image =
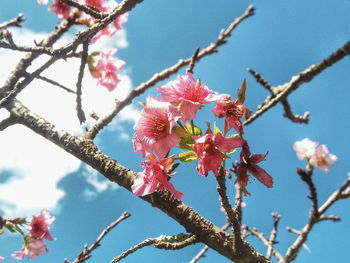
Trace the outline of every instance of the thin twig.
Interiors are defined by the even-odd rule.
[[[13,118],[10,114],[10,116],[4,119],[0,122],[0,131],[2,131],[11,126],[17,123],[15,119],[16,118]]]
[[[189,263],[195,263],[201,259],[201,258],[205,257],[205,254],[208,250],[209,248],[206,244],[198,253],[195,257],[193,257]],[[226,223],[221,229],[225,231],[232,225],[230,223]]]
[[[188,68],[186,70],[187,75],[189,73],[193,74],[193,70],[196,62],[197,60],[198,55],[200,50],[200,48],[197,48],[194,53],[189,64]]]
[[[329,197],[324,203],[317,211],[317,217],[311,216],[307,224],[299,231],[295,231],[290,228],[288,229],[290,232],[297,233],[298,236],[294,243],[289,247],[285,255],[286,263],[293,261],[297,256],[299,251],[303,246],[307,240],[308,236],[310,233],[313,227],[316,223],[324,221],[322,218],[327,210],[336,202],[343,199],[350,197],[347,194],[349,190],[350,184],[350,172],[347,177],[342,186],[331,195]]]
[[[252,69],[248,68],[247,67],[247,71],[252,74],[252,75],[259,84],[260,84],[266,89],[273,95],[273,91],[272,87],[268,82],[268,81],[263,78],[260,74]]]
[[[0,24],[0,30],[5,29],[12,26],[15,27],[22,27],[21,23],[25,21],[24,15],[23,13],[19,13],[16,17],[10,20]]]
[[[156,240],[152,238],[149,238],[134,246],[126,251],[122,253],[118,256],[114,258],[110,261],[110,263],[114,263],[118,262],[122,259],[135,252],[140,249],[144,247],[149,246],[155,243],[156,241]]]
[[[165,79],[178,72],[179,69],[187,65],[191,62],[191,58],[180,61],[174,65],[156,74],[149,80],[141,84],[126,97],[123,101],[117,102],[113,111],[109,114],[102,118],[91,127],[89,131],[85,134],[85,138],[93,140],[100,131],[111,122],[116,115],[123,109],[128,105],[132,103],[133,99],[141,95],[147,90],[155,85],[159,82]],[[226,43],[226,39],[230,36],[233,30],[243,21],[247,18],[253,15],[255,10],[253,6],[249,6],[245,12],[233,22],[230,25],[226,30],[221,31],[216,42],[211,44],[206,48],[200,51],[197,57],[197,62],[204,57],[205,57],[218,51],[218,48],[222,45]]]
[[[85,114],[82,108],[82,81],[84,76],[84,72],[87,61],[88,54],[89,40],[87,40],[87,41],[83,43],[83,47],[81,61],[76,87],[77,88],[76,95],[76,108],[77,114],[80,124],[84,123],[86,119]]]
[[[265,246],[269,247],[269,243],[268,239],[266,239],[262,233],[258,232],[255,228],[251,228],[247,226],[245,226],[245,229],[251,233],[253,235],[259,239]],[[284,258],[283,257],[275,248],[271,247],[271,252],[279,261],[279,263],[283,263],[284,262]]]
[[[288,99],[285,99],[281,101],[282,104],[285,112],[283,116],[289,119],[293,122],[297,123],[301,123],[308,124],[309,120],[310,112],[305,112],[303,116],[293,114],[292,110],[291,109],[290,105],[287,100]]]
[[[272,88],[279,91],[277,95],[272,98],[267,99],[261,108],[256,111],[250,118],[245,121],[244,126],[251,123],[267,111],[278,103],[284,100],[294,91],[299,88],[302,84],[310,81],[316,76],[342,59],[346,56],[350,54],[350,40],[340,48],[333,53],[318,64],[312,65],[307,69],[295,76],[293,76],[289,82],[279,86]]]
[[[276,241],[277,234],[278,230],[278,224],[280,219],[280,215],[276,213],[274,213],[272,214],[273,220],[273,227],[268,240],[269,244],[267,250],[266,257],[267,259],[271,259],[273,247],[273,245]]]
[[[308,185],[310,193],[309,199],[312,201],[312,206],[313,208],[311,216],[315,219],[319,216],[318,209],[318,201],[317,190],[313,182],[312,177],[312,172],[313,170],[308,166],[307,170],[306,171],[300,168],[297,169],[297,172],[301,179]]]
[[[96,240],[89,248],[85,247],[83,251],[80,253],[78,257],[73,263],[81,263],[85,261],[91,257],[91,252],[101,245],[100,244],[100,243],[105,236],[115,227],[121,222],[130,217],[132,215],[131,214],[127,212],[123,212],[123,214],[115,221],[103,230],[99,236]]]
[[[76,8],[97,19],[102,19],[108,16],[108,13],[103,12],[99,11],[94,8],[92,8],[88,5],[83,5],[75,1],[71,0],[60,0],[60,1]]]
[[[44,81],[49,83],[53,85],[61,88],[70,93],[76,94],[76,92],[61,84],[53,80],[40,75],[36,77],[36,78]]]

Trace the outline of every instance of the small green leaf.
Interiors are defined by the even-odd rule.
[[[192,145],[195,143],[192,137],[182,137],[180,142],[178,146],[178,148],[182,149],[187,150],[193,151]]]
[[[216,134],[221,133],[220,129],[217,127],[216,122],[214,122],[214,134]]]
[[[179,154],[178,157],[179,160],[183,162],[189,162],[194,161],[198,159],[197,154],[193,151],[187,151],[189,152],[184,152]]]
[[[186,131],[192,135],[202,135],[202,130],[197,126],[193,124],[192,126],[190,123],[186,123],[185,126]]]

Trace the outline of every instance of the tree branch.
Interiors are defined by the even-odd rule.
[[[141,84],[126,97],[123,101],[117,102],[115,107],[113,111],[109,114],[99,120],[94,126],[90,128],[88,132],[86,133],[85,138],[93,140],[100,131],[111,122],[116,115],[123,109],[128,105],[132,103],[133,99],[141,95],[147,90],[155,85],[159,82],[165,79],[178,72],[179,69],[189,64],[190,64],[192,57],[187,59],[180,61],[174,65],[160,72],[155,74],[152,78],[145,82]],[[226,43],[226,39],[230,36],[233,30],[243,21],[247,18],[253,15],[255,10],[253,6],[249,6],[245,12],[239,17],[235,19],[226,30],[221,31],[216,42],[211,44],[206,48],[201,50],[198,55],[196,61],[200,61],[204,57],[217,52],[220,46]]]
[[[155,243],[155,239],[151,238],[149,238],[136,245],[124,252],[119,255],[111,260],[110,263],[114,263],[118,262],[129,255],[144,247],[149,246]]]
[[[73,263],[82,263],[84,262],[91,257],[91,252],[101,245],[100,244],[100,243],[105,236],[115,227],[121,222],[131,216],[131,214],[127,212],[124,212],[119,218],[104,229],[96,240],[89,248],[85,247],[78,257]]]
[[[350,54],[350,40],[340,48],[333,53],[318,64],[312,65],[307,69],[295,76],[291,78],[289,82],[279,86],[272,88],[275,96],[267,98],[261,108],[256,111],[250,118],[245,121],[244,125],[247,125],[251,123],[279,102],[281,102],[287,98],[292,92],[299,88],[302,84],[310,81],[316,76],[342,59],[346,56]]]
[[[222,230],[201,216],[190,207],[178,200],[169,191],[158,191],[150,195],[145,196],[141,198],[161,210],[174,219],[184,227],[188,233],[195,234],[200,242],[204,243],[222,255],[233,261],[240,263],[270,262],[245,241],[235,242],[233,235]],[[136,175],[136,173],[126,168],[100,151],[90,140],[74,136],[64,131],[57,131],[53,125],[30,110],[21,104],[18,100],[14,100],[7,108],[16,119],[18,123],[22,124],[47,139],[51,141],[66,151],[98,171],[108,179],[131,191],[131,186]]]
[[[25,21],[24,15],[23,13],[19,13],[16,17],[10,20],[0,24],[0,30],[7,29],[7,28],[12,26],[15,27],[22,27],[21,23]]]

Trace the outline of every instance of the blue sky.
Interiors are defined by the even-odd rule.
[[[256,6],[256,14],[239,26],[218,53],[204,59],[195,68],[195,77],[200,78],[210,89],[235,95],[243,79],[247,79],[247,105],[252,111],[264,100],[267,94],[245,70],[249,67],[259,72],[274,86],[288,81],[295,74],[320,61],[348,41],[350,34],[350,2],[345,0],[321,1],[287,1],[273,0],[269,1],[189,0],[146,0],[130,14],[124,33],[104,44],[119,47],[118,56],[127,62],[122,93],[149,79],[153,74],[191,55],[197,47],[203,48],[215,40],[221,29],[226,27],[252,3]],[[90,244],[99,235],[100,231],[127,209],[133,216],[114,230],[103,242],[102,246],[94,252],[90,262],[109,262],[112,258],[133,245],[149,237],[156,237],[162,234],[170,235],[185,231],[182,227],[162,213],[128,192],[106,183],[104,178],[55,147],[22,129],[15,128],[1,133],[0,212],[32,214],[48,201],[56,218],[51,232],[58,240],[47,244],[50,252],[32,262],[62,262],[65,257],[72,262],[85,243]],[[283,253],[296,237],[285,231],[285,227],[301,228],[306,222],[310,206],[307,188],[300,180],[295,172],[296,167],[305,167],[305,161],[298,161],[292,147],[293,142],[307,137],[327,145],[332,153],[339,157],[328,175],[316,169],[314,176],[321,203],[344,181],[349,168],[350,92],[349,58],[345,58],[291,95],[289,100],[295,113],[311,112],[309,125],[294,124],[283,117],[282,107],[278,105],[245,129],[253,153],[270,153],[262,165],[274,178],[274,188],[268,189],[252,178],[247,190],[253,194],[245,199],[244,223],[257,229],[268,235],[272,225],[271,212],[281,213],[280,228],[277,247]],[[312,253],[302,250],[296,262],[342,262],[350,256],[346,238],[350,233],[349,201],[341,201],[328,212],[342,217],[342,223],[325,222],[316,226],[307,243]],[[225,223],[224,215],[220,211],[213,175],[204,178],[196,173],[194,163],[179,166],[173,181],[176,188],[184,193],[183,201],[219,226]],[[135,114],[139,108],[136,104],[97,137],[97,144],[110,156],[122,164],[136,171],[140,170],[141,156],[133,152],[130,138]],[[22,41],[20,34],[30,43],[42,33],[51,31],[58,21],[54,14],[46,12],[46,7],[37,5],[36,1],[3,0],[0,16],[0,21],[8,20],[22,11],[27,19],[24,26],[28,31],[13,32],[14,40]],[[43,97],[43,91],[38,82],[36,87],[22,95],[23,99],[48,118],[73,132],[79,132],[72,102],[65,102],[64,113],[60,104],[53,105],[54,98],[47,89],[48,105],[42,105],[42,100],[31,102],[31,94],[37,92]],[[158,250],[152,247],[146,248],[125,259],[124,262],[187,262],[201,249],[202,245],[195,245],[180,251],[172,252]],[[5,256],[7,262],[15,262],[10,257],[11,252],[20,248],[19,238],[6,235],[0,237],[0,255]],[[74,74],[67,71],[67,64],[63,64],[52,74],[74,88],[75,83]],[[99,100],[90,103],[104,112],[103,106],[117,95],[100,92]],[[1,60],[11,65],[20,54],[0,51]],[[229,262],[224,258],[211,251],[201,262]],[[0,71],[0,82],[4,81],[5,74],[12,69],[1,62]],[[249,238],[253,245],[265,254],[265,248],[254,238]],[[206,115],[202,114],[198,123],[203,126],[205,120],[213,120],[208,110]],[[92,79],[86,81],[85,90],[97,88]],[[38,149],[33,156],[31,144],[34,140]],[[22,134],[22,141],[14,141],[15,134]],[[24,156],[31,156],[30,160],[17,154],[23,151]],[[229,188],[233,197],[232,180]],[[45,159],[46,166],[38,165]],[[144,100],[145,95],[138,99]]]

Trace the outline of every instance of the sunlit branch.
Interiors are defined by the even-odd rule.
[[[252,75],[259,84],[260,84],[266,89],[273,95],[273,90],[272,86],[268,83],[268,81],[263,78],[260,74],[252,69],[248,68],[247,71],[252,74]]]
[[[127,212],[123,212],[123,213],[119,218],[104,229],[94,243],[89,247],[85,247],[78,257],[73,263],[80,263],[84,262],[91,257],[91,252],[100,246],[100,243],[105,236],[115,227],[121,222],[131,216],[131,214]]]
[[[242,224],[242,191],[240,187],[239,183],[235,183],[235,187],[236,191],[235,198],[234,210],[233,210],[235,214],[240,225]]]
[[[154,244],[155,247],[160,249],[171,250],[178,250],[188,246],[191,245],[195,244],[197,241],[197,236],[195,235],[188,235],[180,234],[176,236],[166,237],[161,237],[154,240],[156,240]]]
[[[187,75],[188,73],[192,73],[193,75],[193,70],[196,62],[197,60],[198,55],[200,50],[201,49],[197,48],[194,53],[189,64],[188,68],[186,70]]]
[[[345,57],[350,54],[350,41],[344,45],[322,61],[318,64],[312,65],[307,69],[295,76],[293,76],[289,82],[279,86],[272,87],[275,96],[267,98],[261,107],[244,123],[246,125],[251,123],[279,102],[281,102],[287,98],[291,93],[297,89],[304,83],[311,81],[313,78]]]
[[[271,259],[272,252],[273,248],[273,244],[277,241],[276,240],[278,229],[278,224],[280,219],[280,215],[276,213],[274,213],[272,214],[273,220],[273,227],[268,240],[269,244],[267,250],[266,257],[267,259]]]
[[[285,112],[283,116],[289,119],[293,122],[298,123],[303,123],[308,124],[309,120],[310,112],[305,112],[303,116],[293,114],[292,110],[291,109],[290,105],[287,100],[288,99],[285,99],[281,101],[282,105]]]
[[[111,260],[110,263],[114,263],[118,262],[129,255],[144,247],[149,246],[155,243],[155,239],[151,238],[149,238],[136,245],[124,252],[119,255]]]
[[[21,23],[25,21],[24,14],[20,13],[16,17],[10,20],[0,24],[0,30],[5,29],[9,27],[22,27]]]
[[[108,13],[102,12],[98,10],[95,8],[93,8],[88,5],[84,5],[72,0],[60,0],[60,1],[65,3],[71,6],[76,7],[76,8],[97,19],[102,19],[108,16]]]
[[[174,65],[160,72],[155,74],[152,78],[145,82],[141,84],[126,97],[123,101],[117,102],[113,111],[109,114],[102,118],[86,133],[85,137],[92,140],[95,138],[99,131],[109,124],[118,113],[128,105],[132,103],[133,99],[141,95],[147,90],[155,85],[159,82],[175,74],[183,67],[190,64],[192,57],[187,59],[180,61]],[[227,29],[221,31],[216,42],[211,44],[207,47],[199,52],[197,58],[197,63],[201,59],[216,52],[218,52],[218,48],[222,45],[226,43],[226,39],[230,36],[233,30],[243,21],[247,18],[253,15],[255,9],[253,6],[249,6],[245,12],[239,17],[233,21]]]

